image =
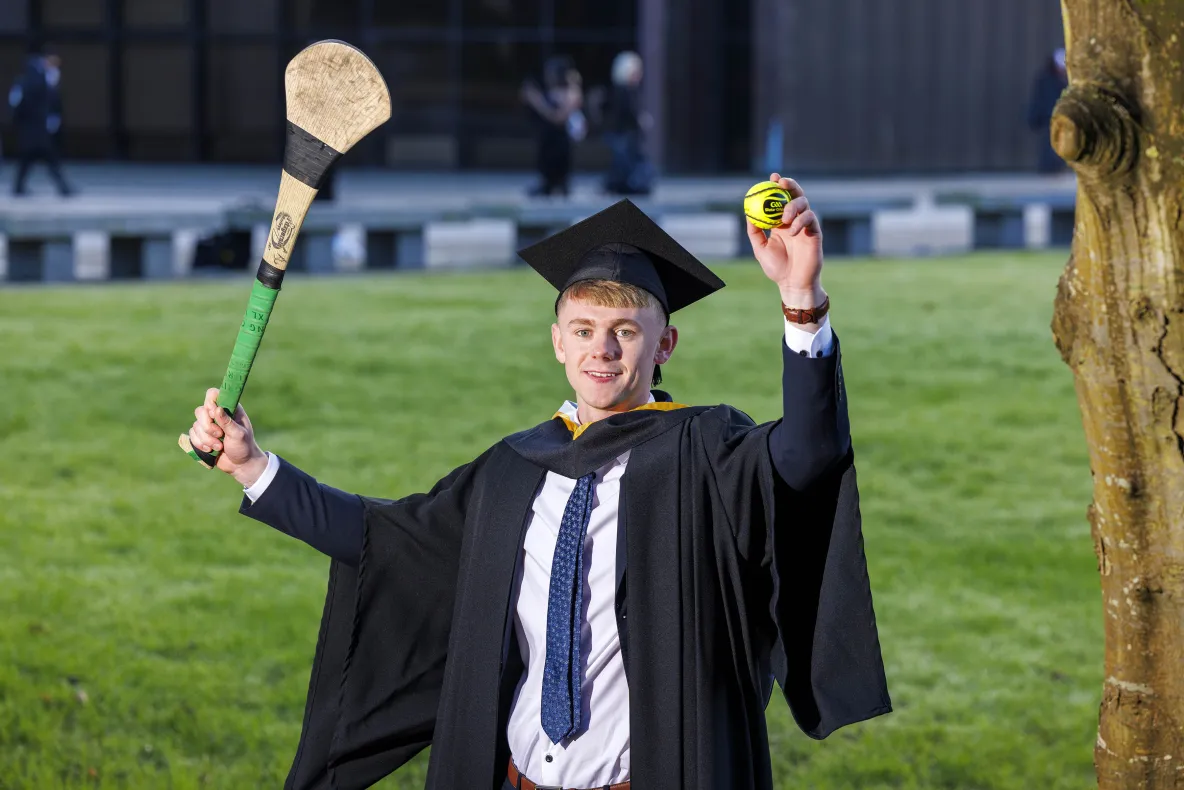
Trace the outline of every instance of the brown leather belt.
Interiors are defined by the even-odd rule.
[[[565,790],[564,788],[554,785],[537,785],[519,772],[512,759],[509,761],[508,778],[511,786],[519,790]],[[606,785],[601,788],[596,788],[596,790],[629,790],[630,786],[630,781],[611,785]]]

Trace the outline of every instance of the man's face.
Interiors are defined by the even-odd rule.
[[[606,412],[625,411],[647,402],[654,366],[668,361],[677,342],[677,329],[666,324],[661,307],[624,308],[604,307],[568,298],[561,304],[556,322],[551,329],[556,359],[564,364],[568,381],[577,394],[578,403],[591,409],[591,414],[581,414],[582,419],[599,419]]]

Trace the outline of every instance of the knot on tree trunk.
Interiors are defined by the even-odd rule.
[[[1071,85],[1062,95],[1053,112],[1050,131],[1051,143],[1057,154],[1083,174],[1103,177],[1126,174],[1132,170],[1138,157],[1138,140],[1136,124],[1129,106],[1116,94],[1097,85]]]

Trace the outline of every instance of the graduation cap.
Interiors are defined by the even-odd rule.
[[[725,283],[677,242],[633,203],[625,199],[519,252],[520,256],[562,294],[574,283],[589,280],[605,280],[630,284],[648,291],[659,301],[668,316],[724,287]]]

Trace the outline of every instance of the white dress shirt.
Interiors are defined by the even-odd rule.
[[[541,695],[546,646],[547,611],[551,565],[564,509],[577,480],[548,472],[527,516],[523,549],[519,556],[511,600],[520,653],[526,669],[516,689],[507,730],[508,741],[517,769],[535,783],[589,789],[630,779],[629,695],[615,614],[617,537],[620,484],[630,458],[628,451],[595,472],[593,505],[584,546],[585,590],[580,654],[584,663],[581,691],[581,725],[575,737],[553,744],[543,730],[541,720]],[[824,318],[816,334],[785,322],[785,339],[790,350],[816,357],[829,355],[834,342],[828,316]],[[266,472],[245,493],[254,502],[266,490],[279,467],[278,457],[270,453]],[[569,401],[559,410],[573,422],[580,423],[576,404]]]

